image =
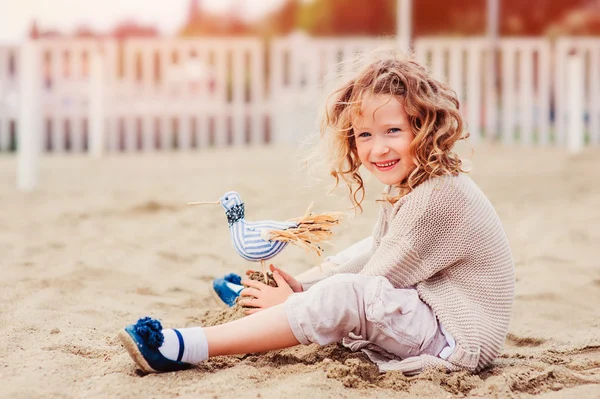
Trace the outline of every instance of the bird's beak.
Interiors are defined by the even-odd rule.
[[[216,201],[212,202],[188,202],[187,205],[195,205],[212,204],[220,204],[220,202],[219,201]]]

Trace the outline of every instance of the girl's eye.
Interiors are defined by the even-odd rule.
[[[393,133],[400,132],[400,129],[398,128],[390,128],[389,130],[388,128],[388,133]]]
[[[366,137],[370,137],[372,135],[368,132],[365,132],[361,133],[357,136],[362,138]]]

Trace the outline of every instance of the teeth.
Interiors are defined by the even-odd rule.
[[[384,163],[376,163],[376,166],[381,167],[386,167],[391,166],[397,163],[397,161],[390,161],[392,162]]]

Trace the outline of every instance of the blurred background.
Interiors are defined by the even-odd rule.
[[[382,46],[408,48],[440,78],[449,81],[458,93],[474,142],[482,140],[540,146],[551,145],[572,146],[574,150],[600,142],[600,0],[464,0],[449,2],[434,0],[250,0],[102,1],[54,0],[50,2],[0,0],[0,152],[17,152],[20,141],[25,151],[90,153],[198,149],[217,146],[296,142],[315,130],[318,106],[332,81],[353,67],[343,62]],[[570,140],[569,129],[579,132]]]
[[[129,396],[236,397],[406,397],[441,398],[469,396],[514,397],[543,394],[584,398],[600,398],[600,263],[598,253],[600,226],[600,0],[0,0],[0,319],[0,397],[120,397]],[[326,257],[371,234],[379,209],[380,183],[365,174],[364,213],[354,219],[345,190],[327,196],[332,180],[325,169],[317,185],[298,166],[300,145],[318,130],[319,107],[336,80],[353,71],[352,59],[382,47],[414,51],[414,56],[455,89],[471,135],[473,178],[497,210],[512,248],[516,275],[515,304],[505,347],[492,370],[475,376],[453,375],[404,380],[396,374],[355,387],[368,374],[362,366],[333,377],[321,355],[294,353],[265,360],[231,358],[177,375],[139,378],[114,333],[141,315],[153,315],[168,325],[194,326],[219,311],[210,294],[213,278],[261,267],[244,260],[234,252],[223,208],[186,206],[187,201],[215,201],[230,189],[241,193],[248,220],[286,220],[302,216],[312,201],[315,212],[346,211],[349,216],[326,247]],[[286,249],[272,261],[294,275],[322,262],[296,248]]]

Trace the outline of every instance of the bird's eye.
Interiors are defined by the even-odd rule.
[[[228,200],[230,199],[227,197],[225,197],[226,202]]]

